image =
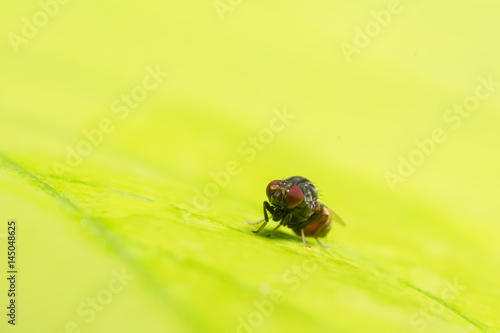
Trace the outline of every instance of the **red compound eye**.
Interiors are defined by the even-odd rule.
[[[300,204],[303,200],[303,194],[300,188],[296,186],[292,186],[288,192],[286,196],[286,203],[287,207],[291,208],[296,206]]]
[[[271,187],[273,187],[279,183],[281,181],[279,180],[274,180],[270,182],[267,187],[266,190],[267,197],[270,199],[272,191],[275,189],[273,188],[272,190]]]

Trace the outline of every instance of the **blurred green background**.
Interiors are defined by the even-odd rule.
[[[427,1],[319,1],[311,3],[292,1],[221,1],[117,2],[41,0],[8,3],[0,15],[0,203],[2,274],[7,271],[5,250],[8,219],[18,221],[18,307],[16,328],[2,314],[1,332],[433,332],[499,332],[500,281],[497,207],[500,194],[499,121],[500,90],[498,1],[431,2]],[[260,219],[267,182],[294,175],[306,176],[317,185],[321,199],[346,221],[347,228],[334,225],[323,249],[311,238],[309,251],[290,230],[281,229],[269,240],[242,222]],[[2,309],[7,305],[7,281],[1,278]]]

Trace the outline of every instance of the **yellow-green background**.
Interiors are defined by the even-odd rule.
[[[64,332],[66,323],[76,321],[83,332],[237,332],[238,321],[255,311],[254,302],[269,298],[261,292],[270,287],[284,291],[286,299],[254,332],[499,332],[500,287],[498,202],[500,195],[499,120],[500,90],[492,94],[456,131],[442,120],[447,109],[474,93],[480,75],[500,80],[498,36],[500,32],[498,1],[401,1],[402,10],[349,64],[340,50],[341,42],[353,43],[355,30],[373,20],[370,12],[387,8],[387,1],[242,1],[220,19],[211,1],[125,2],[72,1],[59,7],[59,11],[17,54],[8,40],[8,33],[21,33],[23,16],[29,19],[42,7],[34,0],[6,4],[0,13],[0,204],[2,272],[6,270],[5,239],[7,219],[18,220],[18,326],[9,328],[2,313],[1,332]],[[287,229],[270,239],[252,235],[243,221],[261,219],[265,185],[271,180],[293,175],[305,176],[317,183],[321,198],[346,220],[347,228],[335,225],[325,242],[331,249],[325,252],[312,239],[310,251]],[[435,128],[443,128],[449,138],[404,182],[391,191],[383,175],[398,168],[398,155],[408,156],[416,147],[413,140],[428,138]],[[112,119],[116,127],[73,172],[55,176],[52,163],[64,163],[66,146],[75,147],[83,138],[81,131],[96,128],[103,117]],[[148,66],[171,73],[124,121],[111,111],[111,102],[142,82]],[[285,108],[296,117],[250,163],[237,151],[240,144],[269,125],[274,109]],[[80,303],[106,289],[114,271],[123,269],[136,278],[87,324],[75,312]],[[205,210],[192,206],[193,188],[202,189],[211,179],[208,173],[222,170],[231,159],[240,162],[241,170]],[[318,266],[294,291],[282,278],[296,265],[303,265],[308,258]],[[461,286],[451,299],[443,299],[449,282]],[[7,303],[5,278],[0,279],[2,310]]]

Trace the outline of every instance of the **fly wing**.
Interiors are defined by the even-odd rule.
[[[346,226],[345,222],[332,210],[329,207],[328,209],[330,214],[331,220],[332,220],[344,226]]]

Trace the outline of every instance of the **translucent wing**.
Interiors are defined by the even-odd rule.
[[[330,214],[331,220],[332,220],[344,226],[346,226],[345,222],[332,210],[329,207],[328,209]]]

